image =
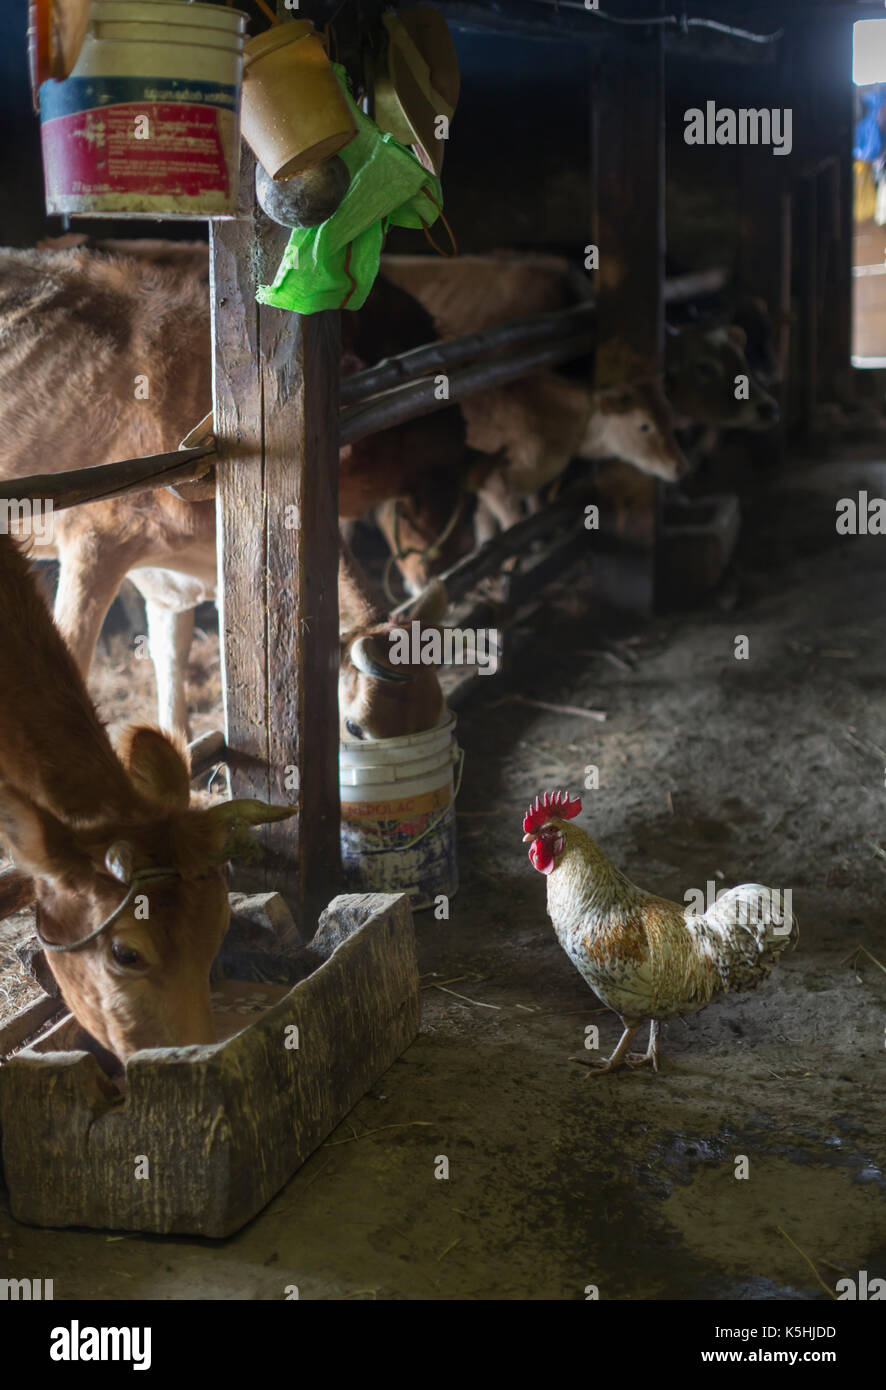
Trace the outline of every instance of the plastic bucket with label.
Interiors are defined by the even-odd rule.
[[[460,768],[463,756],[455,740],[455,716],[448,712],[445,721],[429,731],[393,739],[342,742],[340,753],[342,862],[347,892],[407,892],[414,910],[431,906],[441,894],[450,899],[458,889],[455,806],[455,768]]]
[[[169,0],[93,0],[86,39],[71,75],[63,81],[46,80],[39,90],[47,212],[77,216],[196,218],[232,216],[236,213],[239,169],[239,111],[246,15],[225,6]]]

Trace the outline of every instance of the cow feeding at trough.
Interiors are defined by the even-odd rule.
[[[73,1014],[99,1043],[123,1060],[140,1048],[213,1041],[208,972],[228,925],[229,909],[224,867],[231,855],[243,850],[248,826],[285,819],[292,809],[243,800],[203,809],[190,806],[189,770],[182,748],[162,732],[145,726],[128,728],[116,753],[97,716],[82,679],[12,538],[0,533],[0,834],[13,853],[17,870],[33,879],[38,929],[52,971]]]

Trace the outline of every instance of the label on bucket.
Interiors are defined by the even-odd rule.
[[[342,802],[341,810],[342,822],[356,822],[366,833],[376,826],[386,845],[393,848],[399,843],[408,840],[421,833],[425,828],[430,816],[446,807],[452,798],[451,787],[448,783],[435,790],[410,797],[380,801]]]
[[[440,894],[451,897],[458,889],[455,813],[450,784],[430,792],[393,801],[342,803],[341,842],[344,889],[350,892],[406,892],[414,909],[431,906]]]
[[[238,87],[213,82],[135,76],[127,77],[85,77],[43,83],[40,93],[44,169],[48,200],[108,195],[130,195],[136,205],[145,198],[194,199],[209,193],[227,195],[230,188],[228,158],[236,120]],[[170,211],[179,210],[171,201]]]

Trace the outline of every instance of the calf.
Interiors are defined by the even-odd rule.
[[[501,526],[512,525],[522,513],[522,501],[559,474],[571,458],[616,457],[653,476],[674,482],[690,467],[674,435],[674,427],[768,429],[778,420],[778,405],[747,362],[743,327],[703,324],[668,332],[665,381],[632,382],[616,389],[593,392],[581,384],[555,373],[542,373],[462,401],[468,444],[490,455],[501,449],[505,462],[475,482],[485,513]],[[442,337],[456,336],[526,315],[561,310],[588,296],[588,281],[575,273],[565,259],[551,256],[498,254],[443,261],[424,256],[385,256],[383,274],[422,303]],[[760,302],[745,296],[740,307],[762,363],[768,361]],[[417,549],[421,537],[432,535],[441,518],[413,512],[401,529]],[[413,561],[412,582],[419,584],[427,578]],[[390,511],[381,520],[389,525]]]
[[[667,388],[679,428],[699,425],[712,429],[736,428],[757,431],[770,429],[778,420],[779,412],[777,403],[750,368],[746,355],[747,337],[744,329],[738,325],[713,325],[701,323],[667,331]]]
[[[246,827],[285,818],[293,811],[254,801],[232,801],[206,809],[191,808],[187,756],[182,746],[151,727],[130,727],[115,753],[87,693],[83,679],[39,595],[27,563],[10,536],[0,533],[0,832],[21,871],[33,879],[38,932],[67,1006],[94,1038],[123,1061],[139,1048],[214,1042],[208,971],[226,930],[229,914],[224,865],[244,844]]]
[[[461,402],[469,446],[479,451],[484,461],[482,471],[474,470],[468,479],[479,500],[476,537],[483,541],[496,525],[506,528],[521,518],[523,502],[561,474],[572,458],[616,457],[649,474],[674,482],[689,469],[675,435],[671,410],[658,379],[648,379],[595,391],[584,383],[553,372],[539,372],[510,384],[471,396]],[[495,326],[507,320],[565,308],[580,298],[582,290],[565,259],[549,256],[499,256],[465,256],[445,263],[429,257],[396,256],[383,258],[383,274],[422,303],[443,338]],[[442,513],[413,505],[400,525],[416,553],[421,551],[420,539],[434,533]],[[414,557],[405,576],[413,590],[428,581],[425,567]],[[377,516],[382,529],[390,532],[392,514],[389,508]],[[489,465],[493,455],[501,456],[500,464]]]

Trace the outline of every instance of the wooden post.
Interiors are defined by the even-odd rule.
[[[741,240],[739,248],[738,271],[743,289],[765,300],[772,325],[773,357],[782,379],[776,385],[766,385],[778,401],[781,412],[779,425],[754,437],[753,450],[758,462],[765,458],[775,466],[783,460],[786,440],[786,404],[791,296],[791,196],[787,183],[790,173],[784,158],[774,156],[768,147],[748,146],[741,151]],[[775,107],[779,99],[771,81],[756,100],[759,84],[748,98],[748,106]]]
[[[217,488],[220,618],[226,742],[231,752],[232,795],[299,805],[297,816],[261,831],[264,862],[235,869],[235,887],[281,891],[305,934],[312,932],[315,912],[336,892],[339,865],[337,524],[339,328],[337,312],[306,317],[255,304],[256,286],[272,277],[286,244],[286,234],[254,207],[254,159],[246,152],[243,160],[240,216],[236,220],[212,223],[212,276],[215,432],[218,443]]]
[[[597,274],[598,340],[595,370],[597,387],[662,373],[664,344],[663,290],[665,239],[664,214],[664,63],[663,30],[659,24],[637,43],[634,50],[607,54],[598,67],[594,93],[593,152],[596,185],[594,241],[601,257]],[[655,480],[624,464],[606,461],[597,468],[601,500],[616,509],[618,535],[637,549],[630,557],[631,583],[627,586],[622,563],[599,563],[595,569],[595,584],[609,601],[651,612],[655,597],[655,545],[659,522],[659,490]]]

